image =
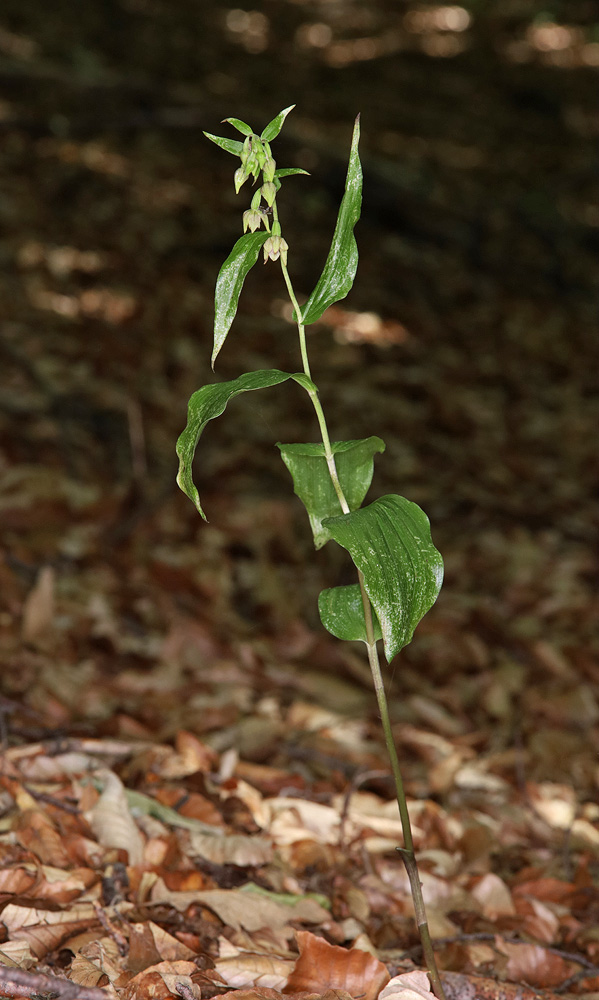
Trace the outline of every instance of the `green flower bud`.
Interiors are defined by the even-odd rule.
[[[272,206],[275,200],[277,191],[275,186],[273,182],[267,182],[262,185],[260,191],[262,196],[266,202],[268,206]]]
[[[265,163],[267,158],[267,154],[261,141],[257,136],[253,136],[253,142],[252,147],[257,159],[260,169],[263,169]]]
[[[245,182],[247,180],[248,174],[243,166],[240,166],[235,172],[234,176],[234,180],[235,190],[237,194]]]
[[[270,155],[266,160],[263,169],[264,180],[267,182],[273,182],[276,168],[276,161]]]
[[[242,151],[240,155],[242,166],[246,166],[247,160],[251,153],[252,148],[251,137],[248,135],[244,141]]]

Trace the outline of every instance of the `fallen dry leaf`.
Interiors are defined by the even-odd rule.
[[[283,993],[291,994],[303,991],[321,994],[328,989],[346,991],[351,997],[363,1000],[376,1000],[382,988],[389,980],[389,974],[385,965],[372,955],[358,949],[346,949],[329,944],[323,939],[305,931],[298,931],[296,935],[300,954]]]

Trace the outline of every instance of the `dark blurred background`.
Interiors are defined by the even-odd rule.
[[[447,588],[408,656],[402,683],[441,688],[459,671],[472,678],[493,665],[513,695],[547,675],[587,693],[598,679],[593,657],[596,565],[597,401],[599,18],[591,0],[503,0],[447,5],[376,0],[279,0],[242,6],[174,0],[90,0],[80,3],[4,0],[0,14],[0,508],[4,538],[2,635],[18,672],[7,681],[9,694],[22,696],[36,670],[13,651],[27,597],[44,566],[52,567],[62,617],[57,625],[67,662],[87,657],[105,669],[111,651],[152,661],[174,615],[198,616],[212,631],[256,637],[287,635],[301,618],[316,632],[315,594],[346,571],[329,546],[314,562],[308,529],[272,443],[315,438],[311,414],[298,393],[278,391],[238,401],[205,435],[197,473],[211,525],[204,529],[188,501],[174,490],[174,448],[191,392],[209,378],[213,288],[218,269],[238,235],[249,195],[232,191],[233,158],[203,139],[202,130],[233,135],[225,116],[239,116],[259,131],[282,107],[297,104],[275,146],[279,166],[303,166],[312,176],[288,178],[278,199],[297,293],[309,294],[325,258],[343,185],[353,119],[360,111],[365,184],[363,217],[356,231],[362,259],[353,293],[309,331],[312,362],[334,438],[382,435],[388,448],[378,462],[372,495],[398,491],[425,507],[447,564]],[[299,368],[299,359],[279,271],[272,264],[249,275],[236,324],[218,361],[217,379],[261,367]],[[463,703],[446,698],[445,712],[503,719],[496,683],[486,676],[463,686]],[[110,637],[106,617],[116,616],[130,643]],[[286,657],[310,648],[288,641]],[[83,704],[64,713],[94,712]]]

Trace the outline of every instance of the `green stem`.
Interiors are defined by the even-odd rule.
[[[398,757],[394,741],[372,620],[372,609],[365,587],[363,574],[357,570],[365,617],[368,656],[387,750],[394,780],[405,847],[399,848],[409,879],[415,914],[425,961],[429,974],[434,995],[440,1000],[446,1000],[437,965],[432,944],[414,849],[411,825]],[[317,390],[308,392],[318,420],[330,477],[343,513],[350,513],[350,509],[340,484],[325,417]],[[289,295],[296,314],[302,361],[305,374],[311,379],[304,325],[301,321],[302,315],[285,262],[281,261],[281,267]],[[278,220],[275,201],[273,208],[273,217]]]
[[[303,368],[306,375],[311,379],[311,375],[308,357],[305,331],[305,327],[301,321],[301,311],[296,297],[293,288],[287,267],[281,259],[281,266],[288,293],[297,317],[297,322]]]

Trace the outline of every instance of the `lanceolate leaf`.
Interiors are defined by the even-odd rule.
[[[417,624],[435,602],[442,584],[443,566],[441,555],[432,543],[428,518],[417,505],[400,496],[386,495],[366,507],[349,514],[327,519],[324,525],[334,539],[348,550],[357,568],[363,573],[366,590],[380,622],[387,660],[391,660],[401,648],[410,642]]]
[[[301,168],[280,168],[275,171],[274,177],[277,179],[288,176],[301,174],[309,176],[309,172]]]
[[[243,149],[243,143],[239,141],[223,137],[217,136],[205,131],[203,134],[217,145],[226,151],[235,155],[240,156]]]
[[[213,385],[204,386],[195,392],[189,400],[187,425],[177,441],[177,454],[179,458],[179,469],[176,481],[184,493],[192,500],[202,517],[207,520],[200,503],[199,493],[193,481],[192,464],[199,439],[208,421],[222,414],[231,398],[243,392],[269,387],[292,379],[309,392],[313,392],[317,389],[308,377],[302,373],[291,374],[275,369],[246,373],[233,380]]]
[[[347,295],[353,285],[358,263],[358,250],[353,231],[360,216],[362,192],[362,173],[358,150],[360,128],[358,115],[355,122],[344,195],[342,200],[328,257],[318,282],[301,311],[303,324],[310,324],[318,320],[327,308]]]
[[[325,589],[320,593],[318,601],[320,617],[323,625],[330,633],[340,639],[354,641],[368,641],[361,591],[358,584]],[[372,609],[372,619],[375,642],[383,637],[376,613]]]
[[[249,125],[238,119],[233,117],[223,119],[223,123],[227,122],[231,124],[239,131],[246,136],[249,136],[253,134],[253,131]]]
[[[316,549],[321,547],[332,537],[322,523],[324,519],[338,515],[341,511],[339,501],[333,487],[324,453],[324,444],[278,444],[281,455],[294,481],[294,491],[304,504],[309,517]],[[351,510],[359,509],[372,481],[374,462],[374,454],[385,450],[384,442],[378,437],[372,436],[367,439],[333,442],[331,446],[340,483]]]
[[[271,234],[265,231],[246,234],[238,239],[229,256],[221,267],[216,283],[215,296],[214,341],[211,363],[214,369],[215,360],[223,345],[237,311],[239,297],[247,274],[258,258],[261,248]]]
[[[265,127],[260,136],[260,140],[269,142],[273,140],[280,132],[286,117],[291,110],[296,106],[292,105],[282,111]]]

